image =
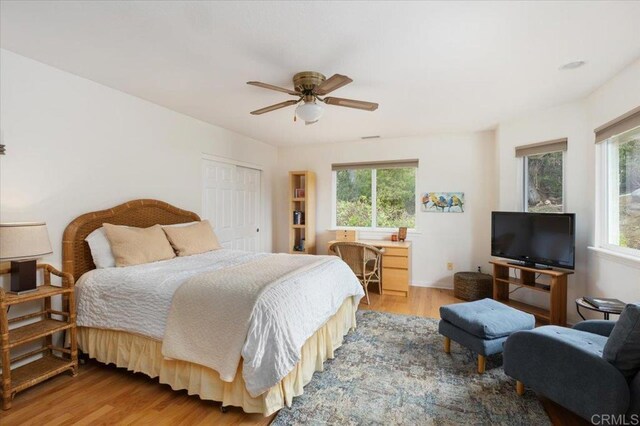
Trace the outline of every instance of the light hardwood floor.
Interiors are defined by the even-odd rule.
[[[220,412],[218,403],[203,401],[194,396],[188,396],[185,391],[177,392],[143,375],[91,361],[81,366],[77,378],[72,378],[68,375],[60,375],[17,395],[11,410],[0,412],[0,422],[1,426],[18,425],[111,425],[115,424],[194,425],[268,425],[273,417],[264,417],[258,414],[244,414],[241,409],[231,408],[226,414]],[[445,304],[459,302],[449,290],[412,287],[408,298],[396,296],[383,296],[370,292],[371,305],[361,304],[361,308],[428,317],[439,318],[439,307]],[[543,399],[543,404],[555,424],[586,424],[578,418]]]

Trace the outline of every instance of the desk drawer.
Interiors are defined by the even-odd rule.
[[[384,255],[382,261],[383,267],[387,267],[404,269],[408,269],[408,257],[392,256]]]
[[[390,256],[401,256],[408,257],[408,249],[406,248],[390,247],[384,247],[384,255],[385,257]]]
[[[353,242],[357,241],[357,231],[353,230],[339,230],[337,231],[336,232],[336,240],[338,241],[342,241]]]
[[[382,274],[382,283],[383,289],[402,291],[407,292],[409,283],[408,282],[409,278],[409,274],[407,269],[397,269],[393,268],[383,267]]]

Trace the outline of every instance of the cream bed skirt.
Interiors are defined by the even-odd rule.
[[[223,406],[238,406],[248,413],[261,413],[267,416],[286,406],[291,406],[292,398],[303,394],[303,387],[310,382],[314,372],[323,370],[323,362],[334,357],[334,350],[341,346],[344,336],[356,326],[356,317],[357,305],[352,297],[348,297],[343,303],[337,312],[304,343],[301,352],[301,359],[291,372],[276,385],[256,398],[250,396],[246,389],[242,374],[242,360],[233,382],[223,382],[216,371],[200,365],[182,361],[164,359],[161,352],[162,342],[146,337],[121,331],[82,327],[78,327],[78,344],[80,349],[90,357],[104,363],[111,364],[136,372],[141,372],[152,378],[159,377],[160,383],[167,384],[174,390],[186,389],[189,395],[196,395],[205,400],[221,401]]]

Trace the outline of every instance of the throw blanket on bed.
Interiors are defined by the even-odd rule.
[[[235,376],[252,319],[252,313],[261,295],[270,288],[286,280],[289,276],[302,274],[311,269],[331,261],[331,257],[319,256],[298,256],[275,254],[244,264],[212,272],[203,273],[193,277],[182,284],[174,294],[163,341],[162,353],[165,357],[199,364],[216,370],[223,381],[232,382]],[[262,341],[261,345],[274,345],[276,341]]]

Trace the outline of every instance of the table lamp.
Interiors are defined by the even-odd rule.
[[[49,237],[45,223],[0,223],[0,261],[11,261],[11,292],[20,293],[36,290],[36,259],[48,254],[52,253]]]

